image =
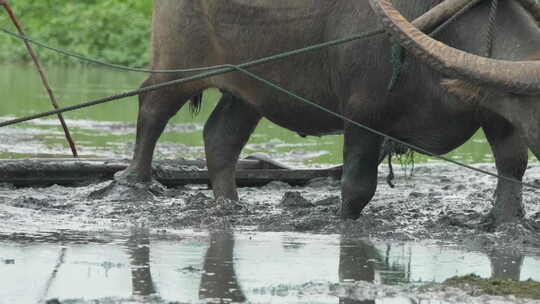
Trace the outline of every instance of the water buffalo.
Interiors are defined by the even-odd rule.
[[[155,0],[152,35],[152,68],[169,69],[239,63],[382,27],[396,36],[386,34],[300,55],[249,69],[255,73],[346,117],[437,154],[447,153],[467,141],[479,128],[483,129],[493,150],[499,174],[521,181],[526,168],[528,147],[540,157],[540,89],[540,52],[540,31],[535,19],[538,11],[534,0],[500,0],[492,56],[501,60],[488,60],[470,54],[481,54],[485,47],[485,33],[490,15],[490,1],[482,1],[434,37],[445,44],[427,39],[407,23],[386,1],[326,0],[199,0]],[[116,178],[121,183],[150,182],[152,154],[157,141],[169,119],[189,100],[198,97],[205,88],[216,87],[237,96],[219,103],[205,125],[204,137],[208,167],[215,196],[237,200],[234,169],[240,152],[261,118],[265,117],[278,125],[302,134],[316,136],[339,132],[344,134],[344,160],[341,217],[355,220],[376,192],[378,159],[382,138],[261,84],[239,72],[235,72],[141,95],[134,157],[129,167]],[[494,224],[522,219],[524,215],[521,197],[521,185],[500,179],[497,184],[495,205],[488,215]],[[387,88],[393,74],[392,51],[393,41],[398,41],[414,55],[408,58],[402,75],[391,91]],[[394,0],[394,5],[409,21],[432,8],[432,0]],[[154,74],[145,81],[143,87],[187,75],[180,74]]]

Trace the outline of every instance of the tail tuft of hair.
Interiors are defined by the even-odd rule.
[[[200,113],[202,105],[203,95],[203,93],[201,93],[191,98],[189,105],[189,109],[193,116],[195,116]]]

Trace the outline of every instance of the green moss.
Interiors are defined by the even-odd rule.
[[[540,299],[540,283],[532,280],[523,281],[519,281],[495,279],[485,279],[473,274],[463,276],[453,277],[445,281],[443,284],[456,287],[470,286],[481,291],[486,294],[502,296],[511,295],[518,297],[536,299]]]

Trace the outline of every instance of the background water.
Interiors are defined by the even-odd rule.
[[[129,98],[81,110],[64,114],[80,152],[83,157],[131,157],[135,134],[135,123],[137,115],[137,105],[136,98]],[[243,153],[265,152],[282,161],[298,165],[335,164],[342,162],[342,135],[303,138],[268,121],[262,120]],[[97,67],[63,66],[46,66],[52,87],[58,97],[60,106],[72,105],[136,88],[146,78],[145,74],[120,72]],[[0,129],[0,158],[51,157],[69,156],[70,152],[55,117]],[[35,70],[32,65],[16,65],[3,63],[0,70],[0,120],[4,120],[50,110],[51,106]],[[201,114],[193,117],[186,106],[172,119],[168,129],[161,138],[155,157],[164,158],[184,157],[189,158],[204,158],[204,151],[202,144],[202,130],[204,123],[214,107],[219,95],[218,90],[210,90],[206,92]],[[453,158],[471,163],[492,161],[491,151],[481,131],[463,146],[448,155]],[[433,160],[417,155],[416,162]]]
[[[484,278],[524,280],[539,278],[540,259],[533,255],[509,255],[469,251],[454,245],[429,242],[406,242],[398,244],[386,241],[363,239],[349,239],[343,236],[293,233],[229,232],[212,232],[182,231],[175,234],[149,235],[147,231],[141,230],[128,235],[110,235],[110,240],[102,234],[78,233],[75,242],[54,243],[50,242],[18,243],[7,244],[0,241],[0,270],[4,274],[0,278],[0,303],[38,303],[46,299],[58,299],[67,303],[168,303],[175,300],[184,303],[242,303],[246,301],[257,303],[361,303],[367,304],[406,303],[447,303],[420,296],[401,294],[381,285],[399,286],[405,284],[438,283],[457,275],[475,274]],[[70,232],[66,231],[64,236],[70,239]]]

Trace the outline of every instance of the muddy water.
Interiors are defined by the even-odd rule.
[[[128,99],[65,114],[81,154],[85,157],[129,157],[132,153],[137,112],[137,103],[135,98]],[[267,152],[277,159],[295,165],[335,164],[341,162],[342,136],[332,136],[303,138],[263,119],[243,153]],[[129,90],[138,87],[145,75],[112,71],[106,69],[57,66],[47,66],[51,84],[59,99],[60,105],[67,106]],[[35,121],[18,126],[0,129],[0,158],[50,157],[52,155],[67,157],[70,153],[55,118]],[[49,101],[32,66],[11,65],[3,62],[0,72],[0,120],[8,119],[50,110]],[[156,153],[157,158],[201,158],[205,155],[202,146],[202,129],[220,94],[212,90],[207,92],[201,113],[195,117],[188,112],[186,107],[177,114],[160,140]],[[484,162],[492,160],[489,148],[482,134],[477,134],[474,138],[458,150],[450,154],[451,157],[469,162]],[[417,161],[426,161],[421,156]]]
[[[58,298],[63,303],[145,303],[249,302],[258,303],[540,303],[531,300],[487,296],[434,285],[425,287],[425,283],[440,282],[452,276],[474,273],[481,276],[518,280],[540,279],[540,191],[525,189],[524,199],[527,215],[523,223],[506,224],[493,231],[486,231],[477,225],[492,204],[494,180],[443,165],[418,165],[413,177],[398,170],[395,189],[384,184],[384,167],[379,182],[379,191],[359,220],[342,222],[337,214],[339,199],[339,181],[315,180],[304,187],[293,187],[280,183],[271,183],[263,188],[240,188],[241,202],[210,199],[211,191],[201,186],[190,186],[125,200],[115,195],[94,199],[91,194],[107,186],[109,182],[79,187],[15,188],[8,185],[0,186],[0,303],[31,303]],[[525,181],[532,182],[540,178],[540,166],[532,166]],[[493,170],[493,165],[482,165],[482,169]]]
[[[133,229],[130,233],[100,238],[100,233],[91,233],[86,240],[80,234],[72,237],[79,241],[70,240],[70,231],[63,232],[65,241],[59,243],[35,242],[27,238],[20,242],[0,243],[0,303],[37,303],[56,298],[64,303],[87,303],[98,300],[102,303],[135,302],[139,303],[194,302],[313,303],[444,303],[453,295],[440,292],[435,295],[422,295],[411,287],[403,288],[404,284],[415,286],[425,283],[441,282],[453,276],[474,273],[485,278],[540,279],[540,257],[531,255],[509,256],[492,256],[451,245],[431,242],[404,242],[396,243],[373,239],[352,239],[344,235],[328,235],[293,233],[266,233],[251,231],[213,231],[209,233],[201,231],[150,232],[146,229]],[[38,237],[34,241],[44,240]]]

